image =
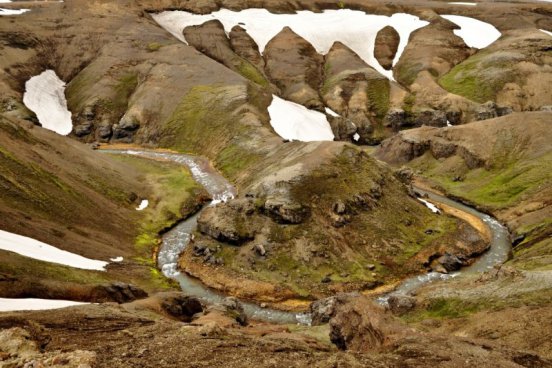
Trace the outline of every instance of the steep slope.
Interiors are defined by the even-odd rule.
[[[383,143],[376,155],[385,161],[395,164],[406,164],[419,171],[420,175],[427,178],[449,193],[463,198],[492,212],[520,237],[515,240],[515,256],[513,263],[519,262],[522,268],[535,268],[546,267],[551,252],[549,236],[551,232],[550,219],[552,212],[550,200],[552,191],[550,171],[551,167],[550,127],[551,113],[545,112],[521,113],[458,127],[438,128],[425,127],[402,132],[395,137]]]

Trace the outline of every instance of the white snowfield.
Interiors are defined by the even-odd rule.
[[[425,204],[433,213],[440,213],[440,210],[432,203],[428,201],[421,198],[418,198],[418,200]]]
[[[25,83],[26,90],[23,99],[24,104],[37,115],[37,117],[43,128],[51,130],[61,135],[68,135],[72,130],[71,112],[67,109],[67,102],[64,94],[65,88],[65,84],[56,74],[53,70],[47,70],[37,76],[34,76]]]
[[[105,266],[109,263],[104,261],[90,259],[73,253],[62,250],[34,239],[0,230],[0,249],[13,252],[27,257],[39,260],[68,266],[76,268],[101,271],[105,271]]]
[[[460,27],[460,30],[454,30],[455,34],[463,39],[465,44],[470,47],[481,49],[487,47],[498,39],[502,34],[493,25],[473,18],[454,15],[442,15],[440,16],[456,24]]]
[[[285,139],[303,141],[332,141],[334,136],[325,114],[317,111],[310,110],[299,104],[279,98],[278,96],[273,95],[273,100],[268,109],[270,117],[270,122],[276,133]]]
[[[12,299],[0,298],[0,312],[17,311],[45,310],[65,308],[66,307],[88,304],[90,303],[77,302],[64,300],[42,299]]]
[[[11,15],[19,15],[24,13],[30,11],[30,9],[8,9],[0,8],[0,16]]]
[[[153,15],[155,21],[177,38],[186,43],[183,33],[184,28],[195,25],[200,25],[210,20],[218,19],[223,25],[225,30],[228,34],[234,26],[239,25],[254,39],[262,54],[268,42],[286,26],[305,39],[320,53],[325,55],[336,41],[340,41],[354,51],[368,64],[393,81],[393,72],[385,70],[374,57],[374,51],[375,39],[378,31],[388,25],[394,27],[400,35],[400,42],[393,64],[397,63],[408,42],[411,33],[416,30],[429,24],[410,14],[398,13],[391,16],[372,15],[359,11],[346,9],[332,10],[326,10],[320,13],[316,13],[309,11],[299,11],[295,14],[274,14],[265,9],[247,9],[235,12],[224,8],[210,14],[201,15],[182,11],[167,11]]]

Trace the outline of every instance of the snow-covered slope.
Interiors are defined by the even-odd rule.
[[[330,141],[335,138],[328,122],[325,114],[317,111],[310,110],[303,106],[280,98],[273,95],[273,100],[268,109],[271,124],[278,135],[285,139],[303,141]]]
[[[65,83],[59,79],[55,72],[51,70],[47,70],[42,73],[29,79],[26,84],[26,91],[23,98],[24,104],[37,115],[39,121],[44,128],[54,131],[61,135],[68,135],[72,130],[71,112],[67,109],[67,102],[64,93],[65,87]]]
[[[168,11],[153,15],[154,19],[164,28],[182,41],[186,42],[182,32],[185,27],[202,24],[207,21],[217,19],[222,23],[227,33],[236,25],[240,25],[255,41],[262,52],[269,41],[286,26],[290,27],[293,31],[311,43],[319,53],[326,54],[335,41],[339,41],[345,44],[360,56],[364,61],[389,78],[393,80],[392,71],[388,71],[381,67],[374,56],[375,39],[379,30],[389,25],[395,28],[400,36],[400,44],[393,64],[397,63],[408,42],[410,34],[417,29],[426,26],[428,22],[420,20],[417,16],[401,13],[394,14],[390,17],[381,15],[372,15],[359,11],[346,9],[334,10],[326,10],[320,13],[316,13],[309,11],[300,11],[295,14],[277,14],[271,13],[265,9],[248,9],[235,12],[225,8],[210,14],[201,15],[182,11]]]
[[[17,253],[23,256],[48,262],[55,263],[77,268],[92,270],[105,271],[105,267],[108,262],[86,258],[76,254],[59,249],[31,238],[26,237],[0,230],[0,249]]]
[[[79,305],[88,304],[88,303],[77,302],[64,300],[36,299],[12,299],[0,298],[0,312],[16,311],[45,310],[56,309]]]
[[[440,16],[458,25],[462,29],[453,31],[458,36],[462,38],[467,46],[481,49],[487,47],[499,38],[501,34],[493,25],[473,18],[463,16],[451,15],[442,15]]]

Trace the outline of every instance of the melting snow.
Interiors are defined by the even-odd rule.
[[[372,15],[359,11],[346,9],[334,10],[326,10],[320,13],[316,13],[309,11],[299,11],[295,14],[274,14],[265,9],[247,9],[237,12],[226,9],[222,9],[210,14],[201,15],[182,11],[166,11],[152,16],[160,25],[177,38],[186,43],[183,31],[187,26],[200,25],[209,20],[217,19],[222,23],[227,34],[236,25],[240,24],[256,42],[262,53],[268,42],[286,26],[290,27],[293,31],[311,43],[320,54],[327,54],[334,42],[339,41],[346,45],[359,55],[365,62],[390,79],[393,79],[393,72],[384,70],[374,57],[375,38],[379,30],[389,25],[394,27],[400,35],[400,42],[393,64],[397,63],[408,42],[411,33],[416,30],[430,23],[420,20],[417,16],[401,13],[394,14],[390,17],[381,15]]]
[[[121,256],[113,258],[111,258],[110,261],[115,263],[119,263],[123,261],[125,259]]]
[[[0,249],[14,252],[27,257],[43,261],[55,263],[77,268],[92,270],[105,271],[105,266],[109,263],[102,261],[90,259],[73,253],[59,249],[31,238],[26,237],[0,230]]]
[[[24,104],[31,110],[35,112],[42,127],[53,131],[61,135],[68,135],[72,130],[71,112],[67,109],[67,102],[64,93],[65,87],[65,83],[59,79],[55,72],[51,70],[47,70],[37,76],[34,76],[25,83],[26,91],[23,97]]]
[[[12,299],[0,298],[0,312],[17,311],[42,310],[56,309],[79,305],[90,304],[88,303],[79,302],[63,300],[43,299]]]
[[[478,3],[466,2],[450,2],[447,4],[454,5],[459,5],[472,6],[476,6],[477,4]]]
[[[273,95],[273,100],[268,109],[271,121],[270,122],[276,133],[285,139],[303,141],[332,141],[334,136],[325,114],[317,111],[310,110],[303,106],[280,98],[277,96]]]
[[[149,204],[149,201],[147,199],[143,199],[145,200],[142,200],[140,204],[136,209],[137,211],[141,211],[147,208]]]
[[[436,213],[440,213],[440,210],[432,203],[428,201],[421,198],[418,198],[418,200],[425,204],[432,212]]]
[[[454,126],[449,122],[451,121],[447,120],[446,125],[447,126],[449,127]]]
[[[552,32],[541,29],[539,30],[550,36],[552,36]]]
[[[325,111],[326,113],[331,116],[336,117],[338,117],[341,116],[329,108],[327,107],[326,106]]]
[[[353,137],[354,140],[357,141],[360,139],[360,135],[357,133],[355,133]]]
[[[30,9],[8,9],[0,8],[0,16],[9,15],[19,15],[24,13],[30,11]]]
[[[501,34],[493,25],[473,18],[454,15],[442,15],[440,16],[458,25],[462,29],[453,31],[458,36],[462,38],[467,46],[481,49],[487,47],[499,38]]]

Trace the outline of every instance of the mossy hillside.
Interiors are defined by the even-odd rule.
[[[420,269],[411,267],[409,262],[420,250],[437,242],[452,241],[444,235],[454,233],[456,220],[443,216],[435,215],[408,197],[404,188],[392,176],[359,150],[349,147],[331,162],[293,183],[291,189],[292,197],[300,203],[311,204],[311,216],[306,222],[298,225],[279,224],[267,219],[262,231],[266,238],[268,256],[262,257],[256,256],[251,244],[239,247],[222,244],[215,256],[223,258],[225,268],[252,279],[285,285],[299,296],[308,298],[331,294],[330,288],[336,287],[345,290],[356,290],[373,286],[375,282],[391,281]],[[350,202],[358,195],[365,195],[375,186],[382,188],[384,192],[383,196],[371,209],[350,208],[351,220],[342,227],[334,227],[333,206],[337,201]],[[263,198],[258,198],[254,204],[259,208],[263,207]],[[320,283],[326,276],[330,276],[331,284]],[[434,230],[430,235],[423,232],[428,229]],[[217,248],[213,241],[212,248]]]
[[[551,297],[552,299],[552,289],[520,293],[513,296],[502,298],[495,297],[467,298],[466,299],[455,297],[447,298],[441,297],[429,299],[422,305],[401,317],[408,322],[419,322],[429,319],[435,319],[442,320],[468,317],[480,311],[492,312],[493,311],[499,311],[508,308],[517,308],[526,306],[535,307],[540,307],[548,305]]]
[[[99,271],[82,270],[77,268],[69,267],[53,263],[41,261],[19,255],[15,253],[0,250],[0,274],[7,275],[18,278],[27,277],[31,276],[41,280],[52,280],[64,282],[73,282],[83,284],[87,284],[104,283],[111,279],[107,273]]]
[[[413,161],[408,165],[422,172],[424,176],[436,182],[452,194],[463,197],[475,203],[494,209],[501,209],[513,206],[542,188],[550,182],[550,173],[552,169],[552,152],[530,160],[518,160],[501,156],[499,161],[491,165],[488,169],[483,167],[472,170],[468,170],[463,161],[453,157],[440,161],[433,158],[431,154],[427,153]],[[462,177],[461,182],[453,179],[458,176]]]
[[[249,92],[236,88],[229,88],[210,85],[212,86],[195,86],[183,99],[164,125],[160,145],[184,152],[189,152],[210,157],[217,168],[221,170],[226,177],[232,180],[247,167],[258,161],[262,156],[250,145],[250,137],[256,134],[255,128],[242,123],[239,108],[249,100]]]
[[[236,67],[236,69],[240,75],[264,88],[269,87],[269,82],[265,77],[256,67],[246,60],[240,59],[240,61]]]
[[[507,262],[519,269],[531,271],[538,270],[552,270],[552,239],[550,235],[552,234],[552,218],[547,218],[539,222],[522,226],[516,229],[516,234],[523,234],[525,237],[522,242],[514,247],[514,258]]]
[[[149,200],[149,204],[140,223],[139,233],[136,239],[137,250],[142,257],[148,257],[157,244],[160,232],[172,226],[179,220],[188,216],[197,210],[201,204],[208,196],[203,187],[195,181],[187,168],[173,163],[125,155],[109,154],[113,159],[131,166],[144,175],[144,180],[152,190],[152,196]]]
[[[505,84],[514,81],[518,78],[517,71],[512,66],[516,60],[502,59],[494,57],[495,53],[485,51],[481,51],[456,66],[446,74],[439,79],[439,83],[443,88],[452,93],[460,95],[476,102],[483,103],[490,100],[495,100],[497,93],[501,91]]]
[[[174,225],[177,221],[187,217],[199,209],[208,196],[204,189],[195,181],[187,168],[173,163],[131,156],[115,154],[109,154],[113,159],[130,166],[144,175],[144,179],[153,192],[150,199],[148,208],[141,212],[144,214],[137,225],[137,234],[135,238],[135,247],[136,251],[135,260],[149,268],[149,275],[144,275],[145,281],[150,288],[157,289],[169,288],[173,286],[171,282],[163,276],[161,272],[157,269],[154,260],[154,254],[160,242],[160,233]]]

